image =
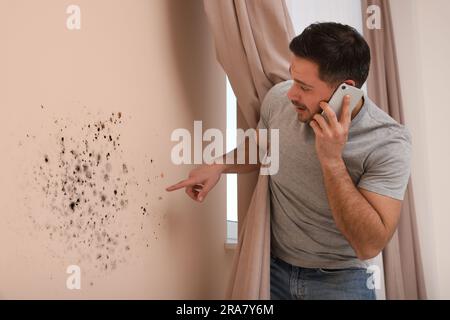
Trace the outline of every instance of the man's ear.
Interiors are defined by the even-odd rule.
[[[343,82],[354,87],[356,86],[356,82],[353,80],[352,80],[348,79],[350,80],[346,80]]]

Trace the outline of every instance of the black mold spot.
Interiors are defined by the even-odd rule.
[[[118,142],[120,135],[110,130],[117,123],[121,123],[118,119],[123,115],[119,112],[103,121],[98,121],[81,127],[82,137],[72,137],[64,130],[68,128],[62,122],[53,122],[62,128],[56,128],[55,142],[59,149],[58,157],[50,162],[48,155],[44,155],[44,160],[48,165],[37,165],[35,173],[35,180],[40,190],[42,189],[51,205],[51,211],[54,216],[53,225],[49,226],[46,233],[53,242],[62,243],[66,246],[66,251],[76,251],[83,255],[80,260],[84,257],[93,263],[99,270],[114,270],[117,264],[125,261],[123,256],[119,257],[113,254],[125,254],[116,247],[120,244],[124,251],[130,251],[128,236],[122,233],[112,236],[109,231],[116,222],[115,218],[116,214],[128,206],[127,177],[121,176],[130,172],[125,162],[114,171],[109,161],[113,158],[115,150],[123,153]],[[146,208],[142,207],[143,215],[147,214],[148,202]],[[35,226],[39,225],[35,218]],[[36,138],[28,134],[29,138]],[[71,151],[66,153],[66,149]]]

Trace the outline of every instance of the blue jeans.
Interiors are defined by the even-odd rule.
[[[375,300],[375,290],[367,288],[367,281],[371,274],[367,273],[365,268],[352,268],[335,270],[315,268],[305,268],[294,266],[278,258],[271,255],[270,282],[271,300]]]

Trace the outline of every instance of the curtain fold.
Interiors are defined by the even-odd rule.
[[[426,299],[426,294],[416,221],[416,214],[414,204],[414,195],[410,178],[403,202],[398,229],[383,252],[383,260],[385,276],[386,294],[386,299]],[[364,22],[364,35],[371,49],[372,60],[367,84],[369,97],[382,109],[398,122],[404,125],[404,118],[395,45],[390,9],[389,0],[362,0],[363,17],[367,17],[366,10],[370,4],[380,7],[381,29],[369,29]]]
[[[284,0],[204,0],[204,7],[215,42],[217,59],[226,73],[237,99],[240,110],[249,128],[256,128],[259,118],[259,110],[266,93],[273,85],[290,78],[288,70],[290,53],[288,46],[294,35],[294,30]],[[229,284],[226,295],[226,299],[270,299],[270,200],[268,192],[268,177],[260,175],[245,217],[239,212],[239,237],[237,246],[234,256]]]
[[[253,300],[257,299],[266,300],[270,299],[270,199],[268,183],[268,176],[260,174],[246,215],[242,221],[238,222],[242,224],[238,237],[239,241],[235,252],[231,271],[231,275],[226,294],[227,299],[248,300]]]

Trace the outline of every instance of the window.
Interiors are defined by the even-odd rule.
[[[232,244],[237,243],[237,228],[238,218],[237,211],[238,213],[237,202],[237,174],[226,174],[227,194],[226,208],[227,216],[227,237],[226,244]],[[236,98],[227,77],[226,80],[226,153],[236,148],[237,110]]]
[[[316,22],[324,22],[329,21],[342,23],[352,26],[362,34],[362,23],[361,0],[355,0],[288,0],[286,1],[296,34],[300,34],[309,24]]]

